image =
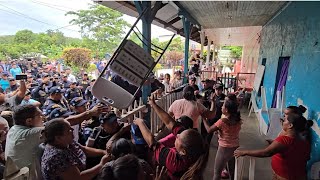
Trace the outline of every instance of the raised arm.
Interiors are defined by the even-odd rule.
[[[139,128],[142,134],[144,139],[150,148],[151,146],[152,148],[152,144],[153,145],[157,142],[154,137],[153,135],[144,122],[143,119],[138,118],[134,120],[134,122],[138,127],[139,125]]]
[[[169,130],[173,130],[172,129],[175,123],[175,121],[171,116],[155,103],[154,97],[152,96],[153,97],[149,97],[149,103],[150,105],[154,110],[161,120],[166,126]]]
[[[116,141],[122,137],[127,133],[131,131],[130,130],[131,125],[129,124],[125,124],[119,131],[110,138],[106,144],[106,150],[109,152],[111,149],[112,143]]]
[[[25,97],[26,89],[27,91],[26,85],[24,80],[20,80],[20,85],[18,93],[17,91],[17,96],[22,99]]]
[[[218,127],[214,125],[210,126],[207,119],[206,119],[204,120],[203,121],[204,125],[208,133],[212,133],[220,129]]]
[[[110,109],[106,106],[100,106],[98,105],[96,106],[90,110],[89,110],[77,115],[70,116],[67,118],[65,119],[72,125],[76,125],[81,123],[82,121],[87,120],[94,116],[98,116],[102,113],[110,111],[108,110]]]
[[[210,109],[206,111],[201,115],[203,118],[212,119],[215,117],[216,113],[216,106],[214,101],[211,97],[211,104]]]
[[[107,151],[105,150],[93,148],[80,145],[80,147],[83,151],[88,157],[96,157],[103,156],[107,154]]]

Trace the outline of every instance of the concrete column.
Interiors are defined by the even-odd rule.
[[[183,17],[182,19],[183,23],[185,38],[185,48],[184,65],[184,73],[185,77],[184,79],[184,83],[187,83],[187,77],[186,77],[188,73],[188,64],[189,58],[188,60],[189,50],[189,40],[191,24],[190,22],[187,18]]]
[[[213,43],[212,45],[213,54],[212,59],[212,67],[214,65],[215,55],[215,45]]]
[[[209,66],[210,56],[210,51],[211,41],[208,37],[207,51],[206,64],[206,68],[210,67]]]
[[[201,46],[200,57],[202,60],[203,56],[204,48],[205,37],[205,33],[203,29],[200,31],[200,36]],[[203,66],[203,62],[201,59],[200,64],[200,70],[202,70]]]
[[[200,57],[203,58],[204,45],[205,39],[205,33],[203,29],[202,31],[201,29],[200,34],[201,48]]]

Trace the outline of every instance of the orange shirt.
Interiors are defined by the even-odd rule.
[[[219,128],[218,135],[219,139],[218,140],[219,146],[223,147],[227,147],[229,148],[234,147],[238,147],[239,145],[239,134],[241,127],[241,122],[238,123],[234,125],[229,125],[226,123],[221,119],[220,119],[214,124]]]

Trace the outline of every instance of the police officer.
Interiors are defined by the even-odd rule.
[[[61,81],[62,85],[62,88],[66,90],[70,87],[71,82],[67,80],[68,77],[65,73],[62,77],[62,83]]]
[[[90,128],[86,127],[87,123],[87,120],[86,120],[81,123],[81,126],[78,124],[71,127],[75,130],[73,131],[74,135],[74,140],[78,142],[83,145],[85,145],[85,143],[90,134],[88,134],[92,132],[92,129],[88,129]],[[88,102],[81,97],[74,97],[70,102],[70,106],[72,111],[76,114],[80,114],[86,111],[87,109],[87,104]],[[88,123],[90,123],[93,121],[88,120]],[[84,134],[85,133],[87,134]]]
[[[47,99],[43,105],[43,111],[45,115],[48,115],[49,112],[46,111],[51,108],[57,108],[55,107],[51,107],[52,106],[55,104],[64,109],[66,109],[70,110],[70,109],[66,101],[63,97],[63,92],[61,88],[56,86],[52,87],[49,92],[50,94],[50,95]]]
[[[9,86],[6,90],[6,93],[10,93],[16,91],[17,90],[19,86],[16,81],[13,77],[12,77],[7,78],[9,79]]]
[[[52,86],[57,86],[63,88],[63,86],[61,82],[60,83],[60,78],[58,74],[54,74],[53,77]]]
[[[96,80],[94,79],[92,79],[89,86],[86,88],[85,93],[85,99],[91,102],[93,99],[92,88]]]
[[[202,81],[203,85],[203,89],[200,94],[202,99],[202,103],[206,108],[210,108],[211,103],[210,101],[210,97],[213,92],[213,86],[215,82],[212,80],[207,79]]]
[[[80,89],[77,87],[77,83],[76,82],[72,82],[69,89],[68,88],[65,94],[65,97],[68,101],[69,103],[73,98],[78,97],[82,97],[82,93]]]
[[[47,98],[49,93],[49,89],[51,88],[50,76],[47,74],[43,74],[42,78],[39,83],[40,83],[40,85],[34,88],[32,92],[32,99],[34,99],[38,101],[43,105]]]
[[[33,89],[38,86],[38,83],[35,81],[34,80],[32,75],[27,75],[27,78],[26,85],[29,91],[32,92]]]
[[[210,120],[212,121],[211,124],[215,123],[217,121],[221,118],[222,114],[222,106],[223,106],[226,95],[223,92],[223,84],[216,84],[214,87],[215,91],[213,95],[212,96],[212,101],[214,101],[215,102],[216,114],[214,118],[214,119]]]
[[[38,65],[36,61],[32,62],[31,74],[35,77],[37,76],[39,70]]]
[[[81,89],[83,95],[84,95],[87,88],[90,84],[89,78],[87,73],[84,73],[78,87]]]

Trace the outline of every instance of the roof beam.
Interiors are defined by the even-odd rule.
[[[175,4],[178,8],[179,6],[179,15],[182,15],[186,18],[193,24],[198,26],[200,30],[201,28],[201,26],[199,22],[193,18],[190,14],[180,3],[181,2],[175,1],[172,2]]]
[[[168,4],[169,3],[163,3],[160,1],[156,1],[156,2],[152,9],[151,10],[151,19],[155,18],[157,12],[162,8]]]
[[[168,23],[156,17],[154,17],[154,20],[162,24],[166,25]],[[165,26],[171,28],[177,32],[179,34],[180,29],[177,28],[171,25],[167,25],[169,26]]]
[[[167,25],[164,26],[166,27],[175,23],[179,21],[180,19],[181,21],[181,17],[177,16],[177,17],[168,22]]]

